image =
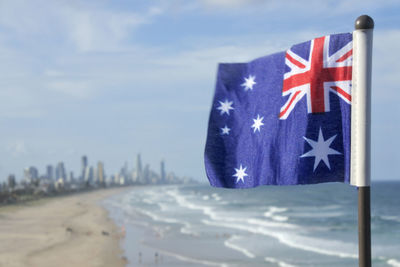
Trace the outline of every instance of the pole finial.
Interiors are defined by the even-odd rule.
[[[362,15],[358,17],[355,22],[355,28],[356,30],[365,29],[373,29],[374,27],[374,21],[370,16],[366,15]]]

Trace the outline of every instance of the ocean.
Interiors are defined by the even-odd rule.
[[[130,266],[279,266],[283,267],[300,266],[358,266],[357,188],[344,184],[332,183],[328,184],[297,186],[265,186],[252,189],[237,190],[213,188],[207,185],[189,185],[143,186],[133,188],[132,191],[106,199],[103,203],[112,218],[125,234],[121,242]],[[400,182],[381,182],[371,185],[371,221],[373,266],[400,266]]]

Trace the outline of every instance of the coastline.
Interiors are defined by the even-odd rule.
[[[123,255],[123,250],[120,243],[121,233],[114,222],[109,218],[107,210],[99,202],[105,198],[133,189],[125,187],[121,188],[106,189],[43,200],[26,205],[0,207],[0,262],[0,266],[44,266],[77,266],[126,266],[127,262]]]

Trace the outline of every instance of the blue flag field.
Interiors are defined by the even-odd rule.
[[[284,185],[311,184],[329,182],[342,182],[349,183],[350,175],[350,142],[351,94],[353,46],[351,33],[324,36],[293,46],[286,51],[259,58],[247,63],[219,64],[216,87],[210,115],[205,153],[205,166],[211,186],[233,188],[248,188],[263,185]]]

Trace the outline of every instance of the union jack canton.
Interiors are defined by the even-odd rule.
[[[292,46],[289,50],[256,59],[248,63],[239,63],[219,64],[216,88],[210,115],[205,154],[205,165],[210,184],[217,187],[244,188],[266,185],[288,185],[330,182],[349,182],[350,172],[350,127],[352,64],[352,33],[344,33],[325,36]]]

